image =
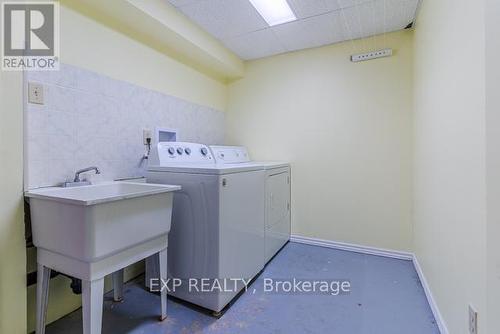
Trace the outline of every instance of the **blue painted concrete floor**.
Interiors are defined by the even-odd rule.
[[[160,305],[159,296],[146,291],[140,281],[129,282],[125,287],[125,301],[121,303],[112,303],[111,294],[106,295],[103,319],[103,334],[114,333],[253,333],[287,333],[392,334],[416,334],[439,333],[419,279],[410,261],[393,259],[294,243],[289,243],[268,265],[259,277],[251,286],[229,309],[219,320],[200,311],[169,299],[168,310],[169,316],[165,321],[159,322]],[[325,293],[296,293],[292,294],[264,292],[264,278],[272,278],[281,280],[295,278],[302,280],[349,280],[351,285],[350,293],[335,296]],[[82,333],[80,309],[46,327],[46,334],[60,334]]]

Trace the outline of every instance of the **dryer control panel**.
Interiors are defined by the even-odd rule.
[[[212,153],[206,145],[197,143],[183,142],[159,142],[157,146],[158,161],[160,166],[161,166],[173,163],[215,163]]]
[[[250,162],[250,157],[246,148],[242,146],[218,146],[212,145],[210,147],[213,153],[215,159],[217,163],[222,164],[229,164]]]

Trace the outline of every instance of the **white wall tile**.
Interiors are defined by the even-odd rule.
[[[34,137],[32,136],[42,135],[46,133],[48,113],[48,109],[42,106],[35,104],[29,104],[27,109],[25,120],[26,124],[26,128],[31,130],[27,133],[27,138]]]
[[[58,111],[52,110],[48,110],[47,115],[45,128],[44,130],[46,134],[53,135],[58,135],[58,134],[72,137],[75,133],[77,128],[77,118],[75,113]]]
[[[43,83],[46,94],[46,101],[44,105],[27,104],[26,111],[27,176],[28,188],[55,185],[72,179],[77,169],[93,165],[97,166],[103,171],[101,175],[87,175],[94,181],[102,181],[128,177],[143,176],[147,165],[141,158],[145,151],[142,141],[142,129],[147,127],[153,130],[157,127],[177,128],[180,134],[180,139],[196,141],[208,144],[224,144],[224,113],[210,108],[198,105],[170,96],[69,65],[61,64],[61,70],[57,72],[28,72],[27,80]]]
[[[45,102],[49,109],[51,110],[63,112],[76,112],[76,107],[77,93],[75,89],[61,86],[51,85],[44,86],[44,91],[48,93],[44,95],[48,98]]]

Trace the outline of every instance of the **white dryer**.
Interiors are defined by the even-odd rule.
[[[264,161],[252,161],[245,147],[237,146],[210,146],[217,164],[229,166],[236,165],[256,164],[262,166],[265,170],[265,255],[264,255],[266,264],[287,242],[290,238],[291,205],[290,204],[291,185],[290,172],[290,164],[286,162]]]
[[[183,189],[174,194],[171,230],[169,236],[168,269],[170,277],[186,280],[193,279],[251,279],[262,270],[265,245],[264,238],[265,202],[264,197],[266,172],[262,165],[249,163],[242,165],[225,165],[217,164],[209,148],[202,144],[178,142],[162,142],[157,144],[157,150],[153,152],[147,174],[147,182],[180,185]],[[189,284],[184,284],[169,294],[219,313],[233,299],[244,286],[240,281],[237,288],[232,291],[218,291],[206,292],[189,289]]]

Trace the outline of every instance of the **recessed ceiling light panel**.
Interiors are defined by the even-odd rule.
[[[297,19],[295,15],[286,0],[249,0],[254,7],[269,25],[272,26],[296,20]]]

